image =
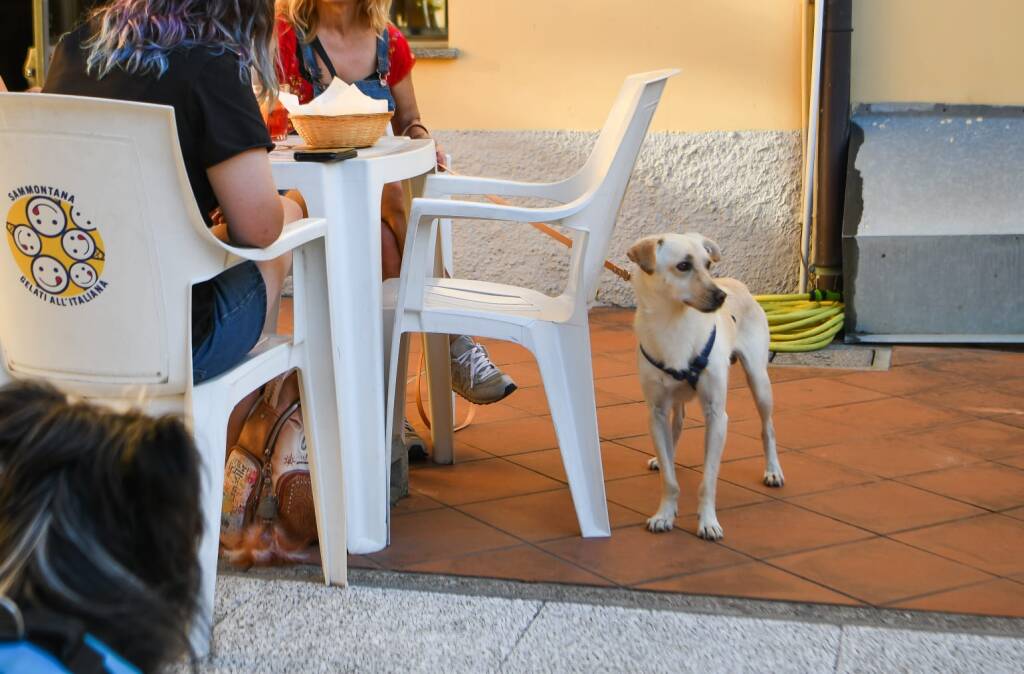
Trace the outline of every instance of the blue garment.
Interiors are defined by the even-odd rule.
[[[377,61],[376,74],[353,83],[365,95],[371,98],[388,101],[388,111],[395,111],[395,102],[386,78],[390,72],[389,51],[389,31],[385,29],[377,39]],[[315,38],[313,43],[306,43],[300,31],[296,29],[300,67],[312,85],[314,97],[320,95],[327,87],[323,84],[322,72],[316,59],[314,44],[319,45],[319,39]],[[337,76],[333,65],[324,53],[321,57],[333,78]]]
[[[29,642],[0,642],[0,674],[63,674],[68,671],[59,660],[47,651]],[[140,670],[123,659],[94,637],[86,635],[84,639],[85,644],[102,657],[108,674],[141,674]]]
[[[246,261],[220,274],[210,281],[213,288],[213,313],[211,330],[200,344],[194,344],[192,357],[193,373],[193,383],[198,384],[221,374],[240,362],[258,341],[266,319],[267,307],[266,287],[261,274],[253,261]]]

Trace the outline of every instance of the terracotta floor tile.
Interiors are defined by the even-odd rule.
[[[509,405],[519,408],[529,414],[538,415],[547,415],[551,412],[543,386],[536,386],[516,391],[507,400]],[[597,407],[626,404],[632,402],[629,398],[600,389],[595,388],[595,400]]]
[[[943,469],[978,462],[982,459],[976,455],[940,445],[932,441],[921,440],[917,435],[900,434],[881,437],[850,439],[837,444],[805,450],[804,453],[865,472],[884,477],[893,477]]]
[[[760,503],[718,511],[718,518],[725,536],[721,543],[732,549],[759,559],[764,559],[871,537],[870,533],[835,520],[783,502],[775,501],[766,501]],[[680,528],[687,531],[697,531],[697,515],[690,514],[680,518]]]
[[[659,578],[722,567],[747,561],[747,558],[722,546],[704,541],[691,534],[676,530],[657,534],[649,532],[641,526],[618,529],[611,538],[597,539],[570,538],[541,544],[542,548],[562,558],[622,585],[632,585]]]
[[[985,510],[896,482],[885,481],[839,489],[792,499],[792,503],[861,528],[884,534],[984,514]]]
[[[976,518],[948,523],[893,535],[896,539],[993,574],[1008,576],[1024,573],[1024,522],[997,513]]]
[[[629,404],[604,407],[597,410],[599,430],[602,439],[613,439],[634,436],[649,432],[648,409],[645,403],[631,403]],[[684,423],[684,428],[692,428],[700,425],[702,421],[693,415],[688,414]]]
[[[886,394],[844,383],[837,378],[820,378],[815,377],[773,384],[773,394],[776,408],[780,410],[808,410],[839,405],[844,405],[878,399],[886,396]]]
[[[606,491],[608,500],[648,516],[655,512],[660,502],[662,485],[660,475],[654,470],[645,475],[606,482]],[[679,516],[685,516],[696,512],[699,486],[702,474],[694,470],[676,466],[676,473],[680,488],[678,507]],[[730,508],[767,500],[767,496],[720,480],[717,489],[717,506],[720,511]],[[677,516],[677,527],[681,523]]]
[[[1024,454],[1020,454],[1020,455],[998,459],[999,463],[1017,468],[1024,471]]]
[[[476,405],[473,424],[483,424],[514,419],[519,419],[532,416],[531,412],[515,406],[513,398],[521,393],[523,389],[519,389],[507,398],[497,403],[485,405]],[[470,404],[459,396],[456,405],[456,418],[461,421],[466,418]],[[429,405],[424,399],[424,406]],[[427,410],[429,415],[429,406]]]
[[[385,550],[366,556],[384,568],[395,569],[436,559],[452,557],[469,553],[518,545],[520,541],[455,510],[447,508],[393,517],[391,521],[391,544]]]
[[[924,362],[940,358],[948,357],[952,353],[956,353],[956,348],[947,346],[911,346],[898,346],[893,348],[893,366],[900,366]]]
[[[636,349],[636,341],[635,336],[631,327],[614,330],[609,330],[603,329],[592,331],[591,342],[591,349],[594,354],[630,349]]]
[[[484,424],[475,424],[458,433],[459,440],[484,450],[498,456],[558,447],[557,439],[551,417],[547,416],[538,416]]]
[[[609,377],[595,380],[595,389],[608,392],[628,399],[635,402],[641,402],[645,400],[638,377],[634,374],[615,377]]]
[[[917,394],[912,399],[938,407],[950,409],[977,417],[995,417],[1010,414],[1024,414],[1024,400],[1021,396],[993,389],[990,382],[972,386],[954,386]]]
[[[561,483],[502,459],[494,458],[486,460],[444,466],[434,465],[410,472],[410,487],[422,494],[447,505],[457,505],[562,488]]]
[[[875,538],[773,559],[773,564],[797,575],[872,604],[879,605],[902,599],[945,590],[989,579],[988,575],[969,567],[888,539]]]
[[[876,477],[857,470],[811,457],[798,452],[786,452],[779,457],[785,478],[785,484],[781,487],[769,487],[763,484],[764,462],[762,456],[723,463],[720,470],[720,479],[777,498],[786,498],[876,481]]]
[[[532,353],[527,349],[521,345],[506,341],[487,339],[479,339],[478,341],[485,346],[492,361],[497,365],[502,366],[513,363],[532,362],[536,362]]]
[[[463,463],[487,459],[493,459],[494,455],[461,441],[457,435],[453,452],[455,463]],[[428,441],[430,437],[430,432],[417,422],[413,424],[422,439]],[[421,466],[434,465],[431,457],[421,461],[415,461],[410,463],[410,469],[414,470]]]
[[[629,375],[636,375],[637,369],[637,363],[624,361],[602,354],[595,354],[592,358],[592,363],[593,375],[595,379]]]
[[[912,365],[904,367],[896,367],[886,371],[871,371],[859,372],[839,377],[837,381],[891,395],[906,395],[934,389],[956,383],[957,379],[952,375],[941,373],[916,365]]]
[[[410,491],[410,495],[400,500],[391,509],[392,516],[394,516],[443,508],[445,505],[418,492]]]
[[[528,545],[521,545],[517,547],[472,554],[460,557],[409,565],[406,570],[415,572],[436,573],[463,576],[494,578],[533,582],[564,583],[598,586],[613,585],[609,581],[586,571],[555,556]]]
[[[1022,520],[1024,520],[1024,507],[1004,511],[1002,514],[1011,517]]]
[[[760,562],[745,564],[671,578],[640,585],[638,589],[694,594],[819,603],[857,605],[858,601]]]
[[[535,542],[581,535],[569,490],[565,488],[560,490],[496,500],[462,506],[458,509],[494,527],[524,540]],[[609,502],[609,519],[613,529],[644,522],[647,518],[624,507]]]
[[[689,467],[697,467],[702,466],[704,458],[704,439],[705,431],[703,427],[684,429],[676,451],[675,460],[676,464]],[[763,456],[763,446],[761,440],[736,433],[727,435],[726,446],[723,455],[723,462],[732,461],[744,458]],[[616,442],[641,451],[650,456],[656,455],[652,440],[649,434],[617,439]]]
[[[1024,471],[1014,468],[990,462],[984,462],[967,466],[900,478],[901,481],[935,493],[993,510],[1004,510],[1024,505]]]
[[[910,600],[895,602],[892,607],[906,609],[1014,617],[1024,617],[1024,585],[1009,580],[999,579]]]
[[[728,391],[726,402],[726,410],[730,423],[734,422],[738,422],[749,419],[759,419],[759,413],[751,391],[747,388],[736,388]],[[693,413],[700,411],[699,404],[695,401],[688,406],[687,413],[691,413],[691,407]]]
[[[965,451],[983,458],[994,459],[1024,454],[1024,429],[1019,429],[999,422],[987,420],[978,420],[946,427],[922,434],[913,436],[915,440],[931,442]]]
[[[994,417],[990,420],[1019,428],[1024,428],[1024,414],[1009,414],[1001,416]]]
[[[865,434],[863,428],[854,428],[841,420],[824,419],[820,414],[831,410],[821,410],[813,412],[778,412],[773,415],[777,446],[794,449],[802,449],[835,443],[849,437],[858,437]],[[754,438],[761,438],[761,423],[759,419],[753,418],[729,424],[729,434],[738,433]]]
[[[992,350],[958,350],[957,357],[928,361],[927,366],[935,370],[957,374],[963,379],[976,381],[980,383],[988,383],[994,380],[1017,378],[1024,376],[1024,353],[1003,352]]]
[[[514,379],[518,387],[522,389],[540,385],[542,381],[538,367],[535,361],[531,362],[525,362],[513,363],[502,366],[502,370]]]
[[[601,441],[604,474],[606,481],[627,477],[647,474],[649,470],[647,463],[649,456],[640,451],[617,444],[611,441]],[[567,482],[560,450],[553,449],[508,456],[508,460],[562,482]]]
[[[1018,396],[1024,396],[1024,377],[1010,380],[1001,380],[993,382],[993,387],[1003,392]]]
[[[963,414],[952,410],[939,408],[902,398],[891,398],[829,408],[815,411],[815,415],[825,424],[832,423],[856,427],[866,436],[928,429],[961,421],[968,420]]]

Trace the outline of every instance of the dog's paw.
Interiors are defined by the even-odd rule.
[[[660,468],[659,462],[657,458],[650,458],[647,464],[649,470],[654,471],[658,471]]]
[[[647,519],[647,529],[652,532],[657,533],[670,531],[674,525],[674,517],[670,516],[665,516],[660,513]]]
[[[781,467],[774,470],[766,470],[763,477],[763,482],[766,486],[778,488],[783,486],[785,481]]]
[[[701,518],[698,525],[697,536],[705,540],[714,541],[721,540],[724,536],[724,532],[716,517],[713,516],[709,518]]]

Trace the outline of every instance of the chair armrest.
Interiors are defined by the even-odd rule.
[[[555,222],[570,217],[584,208],[591,199],[589,193],[572,202],[560,206],[534,208],[478,202],[445,199],[423,198],[414,199],[410,215],[410,225],[416,226],[425,219],[452,218],[513,221],[518,222]]]
[[[323,237],[326,229],[326,220],[322,218],[305,218],[285,225],[280,236],[269,246],[265,248],[250,248],[234,246],[219,240],[215,240],[224,250],[233,255],[246,260],[259,261],[274,259],[315,239]]]
[[[531,183],[498,179],[472,177],[468,176],[457,176],[446,173],[428,175],[423,196],[430,197],[461,195],[490,195],[541,198],[564,203],[572,199],[573,195],[568,193],[569,181],[562,181],[551,183]]]

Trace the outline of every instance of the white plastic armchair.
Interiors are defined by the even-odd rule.
[[[394,319],[389,376],[389,423],[394,423],[397,385],[405,376],[396,357],[402,333],[413,332],[475,335],[517,342],[532,351],[538,361],[582,535],[588,537],[610,535],[594,397],[587,301],[594,296],[618,211],[641,146],[667,79],[679,71],[666,70],[628,76],[613,106],[590,158],[579,172],[561,182],[538,184],[441,174],[428,176],[424,197],[413,202]],[[563,293],[555,298],[524,288],[486,282],[443,278],[435,273],[434,248],[440,218],[558,223],[572,230],[574,241],[569,281]],[[449,197],[484,194],[542,198],[559,202],[555,207],[533,208],[456,200]],[[451,419],[450,399],[443,395],[431,395],[432,419]],[[451,447],[440,447],[435,435],[435,455]],[[440,462],[451,462],[451,456],[434,457]]]
[[[202,570],[201,609],[193,630],[193,644],[199,655],[208,651],[216,575],[228,415],[237,402],[270,379],[295,367],[300,371],[302,403],[325,581],[338,585],[346,583],[346,537],[324,258],[324,219],[306,219],[288,225],[276,243],[262,250],[228,246],[211,236],[193,199],[178,144],[172,107],[56,95],[0,94],[0,191],[6,199],[6,245],[0,247],[0,340],[7,377],[41,377],[69,392],[115,406],[139,405],[151,413],[180,413],[192,429],[205,467],[201,504],[205,525],[199,553]],[[294,335],[267,337],[235,368],[199,385],[193,385],[191,361],[191,286],[209,279],[242,260],[268,260],[289,251],[294,254]]]

